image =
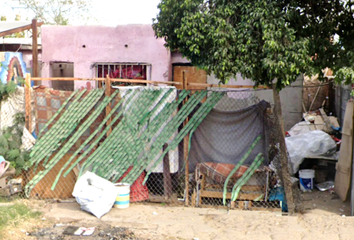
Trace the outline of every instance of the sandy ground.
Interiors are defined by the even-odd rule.
[[[45,213],[42,221],[50,223],[53,230],[57,225],[57,231],[63,231],[64,227],[70,225],[75,226],[92,227],[96,226],[98,230],[107,227],[114,227],[122,229],[128,229],[134,233],[135,238],[101,238],[105,239],[221,239],[282,239],[329,239],[333,240],[340,239],[354,239],[354,218],[348,216],[350,212],[349,204],[341,201],[333,194],[316,191],[303,195],[306,213],[292,216],[283,215],[280,211],[252,211],[232,210],[228,212],[226,209],[182,207],[169,207],[158,205],[132,204],[126,209],[113,209],[100,219],[80,210],[80,206],[76,203],[54,203],[38,206]],[[77,237],[47,238],[43,237],[38,239],[100,239],[97,234],[96,237]],[[17,239],[36,239],[27,235],[22,231]]]

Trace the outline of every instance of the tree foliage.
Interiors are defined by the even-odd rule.
[[[29,161],[29,151],[21,149],[23,132],[25,122],[25,118],[23,113],[19,113],[14,116],[14,122],[12,126],[7,128],[3,130],[0,136],[0,155],[4,157],[16,170],[16,174],[19,174],[23,169],[27,169],[30,166]]]
[[[195,65],[204,69],[209,73],[213,73],[224,83],[238,73],[254,81],[256,85],[271,85],[275,79],[278,90],[294,81],[300,73],[319,73],[324,67],[329,67],[339,74],[336,77],[351,81],[354,76],[352,69],[353,61],[353,43],[350,36],[354,33],[352,6],[351,1],[333,0],[303,0],[299,1],[289,0],[260,0],[238,1],[210,0],[163,0],[158,6],[160,12],[153,21],[153,26],[156,36],[164,38],[167,46],[172,50],[178,50]]]
[[[37,20],[42,21],[46,24],[59,25],[66,25],[70,24],[73,19],[79,19],[87,22],[90,17],[88,14],[91,8],[91,0],[19,0],[19,2],[34,13]]]

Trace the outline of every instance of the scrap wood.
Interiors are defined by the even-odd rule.
[[[319,110],[324,121],[325,125],[325,131],[329,133],[330,132],[332,131],[331,124],[331,123],[328,117],[324,111],[323,108],[320,108]]]

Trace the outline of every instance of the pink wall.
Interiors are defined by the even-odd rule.
[[[42,73],[42,77],[50,77],[50,62],[74,62],[74,77],[87,78],[95,77],[94,72],[93,64],[99,62],[140,62],[152,64],[151,80],[163,81],[167,80],[168,72],[170,61],[170,52],[165,48],[163,39],[156,39],[151,25],[124,25],[115,27],[93,26],[42,26],[42,58],[43,64]],[[86,82],[81,82],[75,81],[75,88],[86,86]]]

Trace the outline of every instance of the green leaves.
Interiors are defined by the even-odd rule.
[[[272,0],[229,1],[213,0],[208,1],[196,0],[162,0],[158,7],[160,12],[154,22],[153,26],[156,36],[165,38],[166,46],[174,50],[178,50],[195,65],[200,66],[209,73],[213,73],[224,83],[238,73],[254,81],[256,85],[269,85],[276,79],[277,87],[280,89],[292,83],[300,73],[318,73],[327,66],[337,71],[337,77],[348,82],[352,81],[354,76],[351,69],[354,63],[353,51],[354,44],[351,38],[354,33],[354,20],[351,10],[352,3],[344,2],[319,0],[313,1],[300,1],[288,0],[278,1]],[[339,35],[339,41],[333,41],[334,34]]]
[[[14,122],[13,126],[7,128],[2,131],[2,135],[0,135],[0,155],[3,156],[6,160],[10,162],[12,166],[16,169],[16,173],[20,173],[24,169],[26,169],[29,165],[29,153],[20,149],[22,142],[22,138],[25,119],[24,114],[20,113],[14,116]]]

